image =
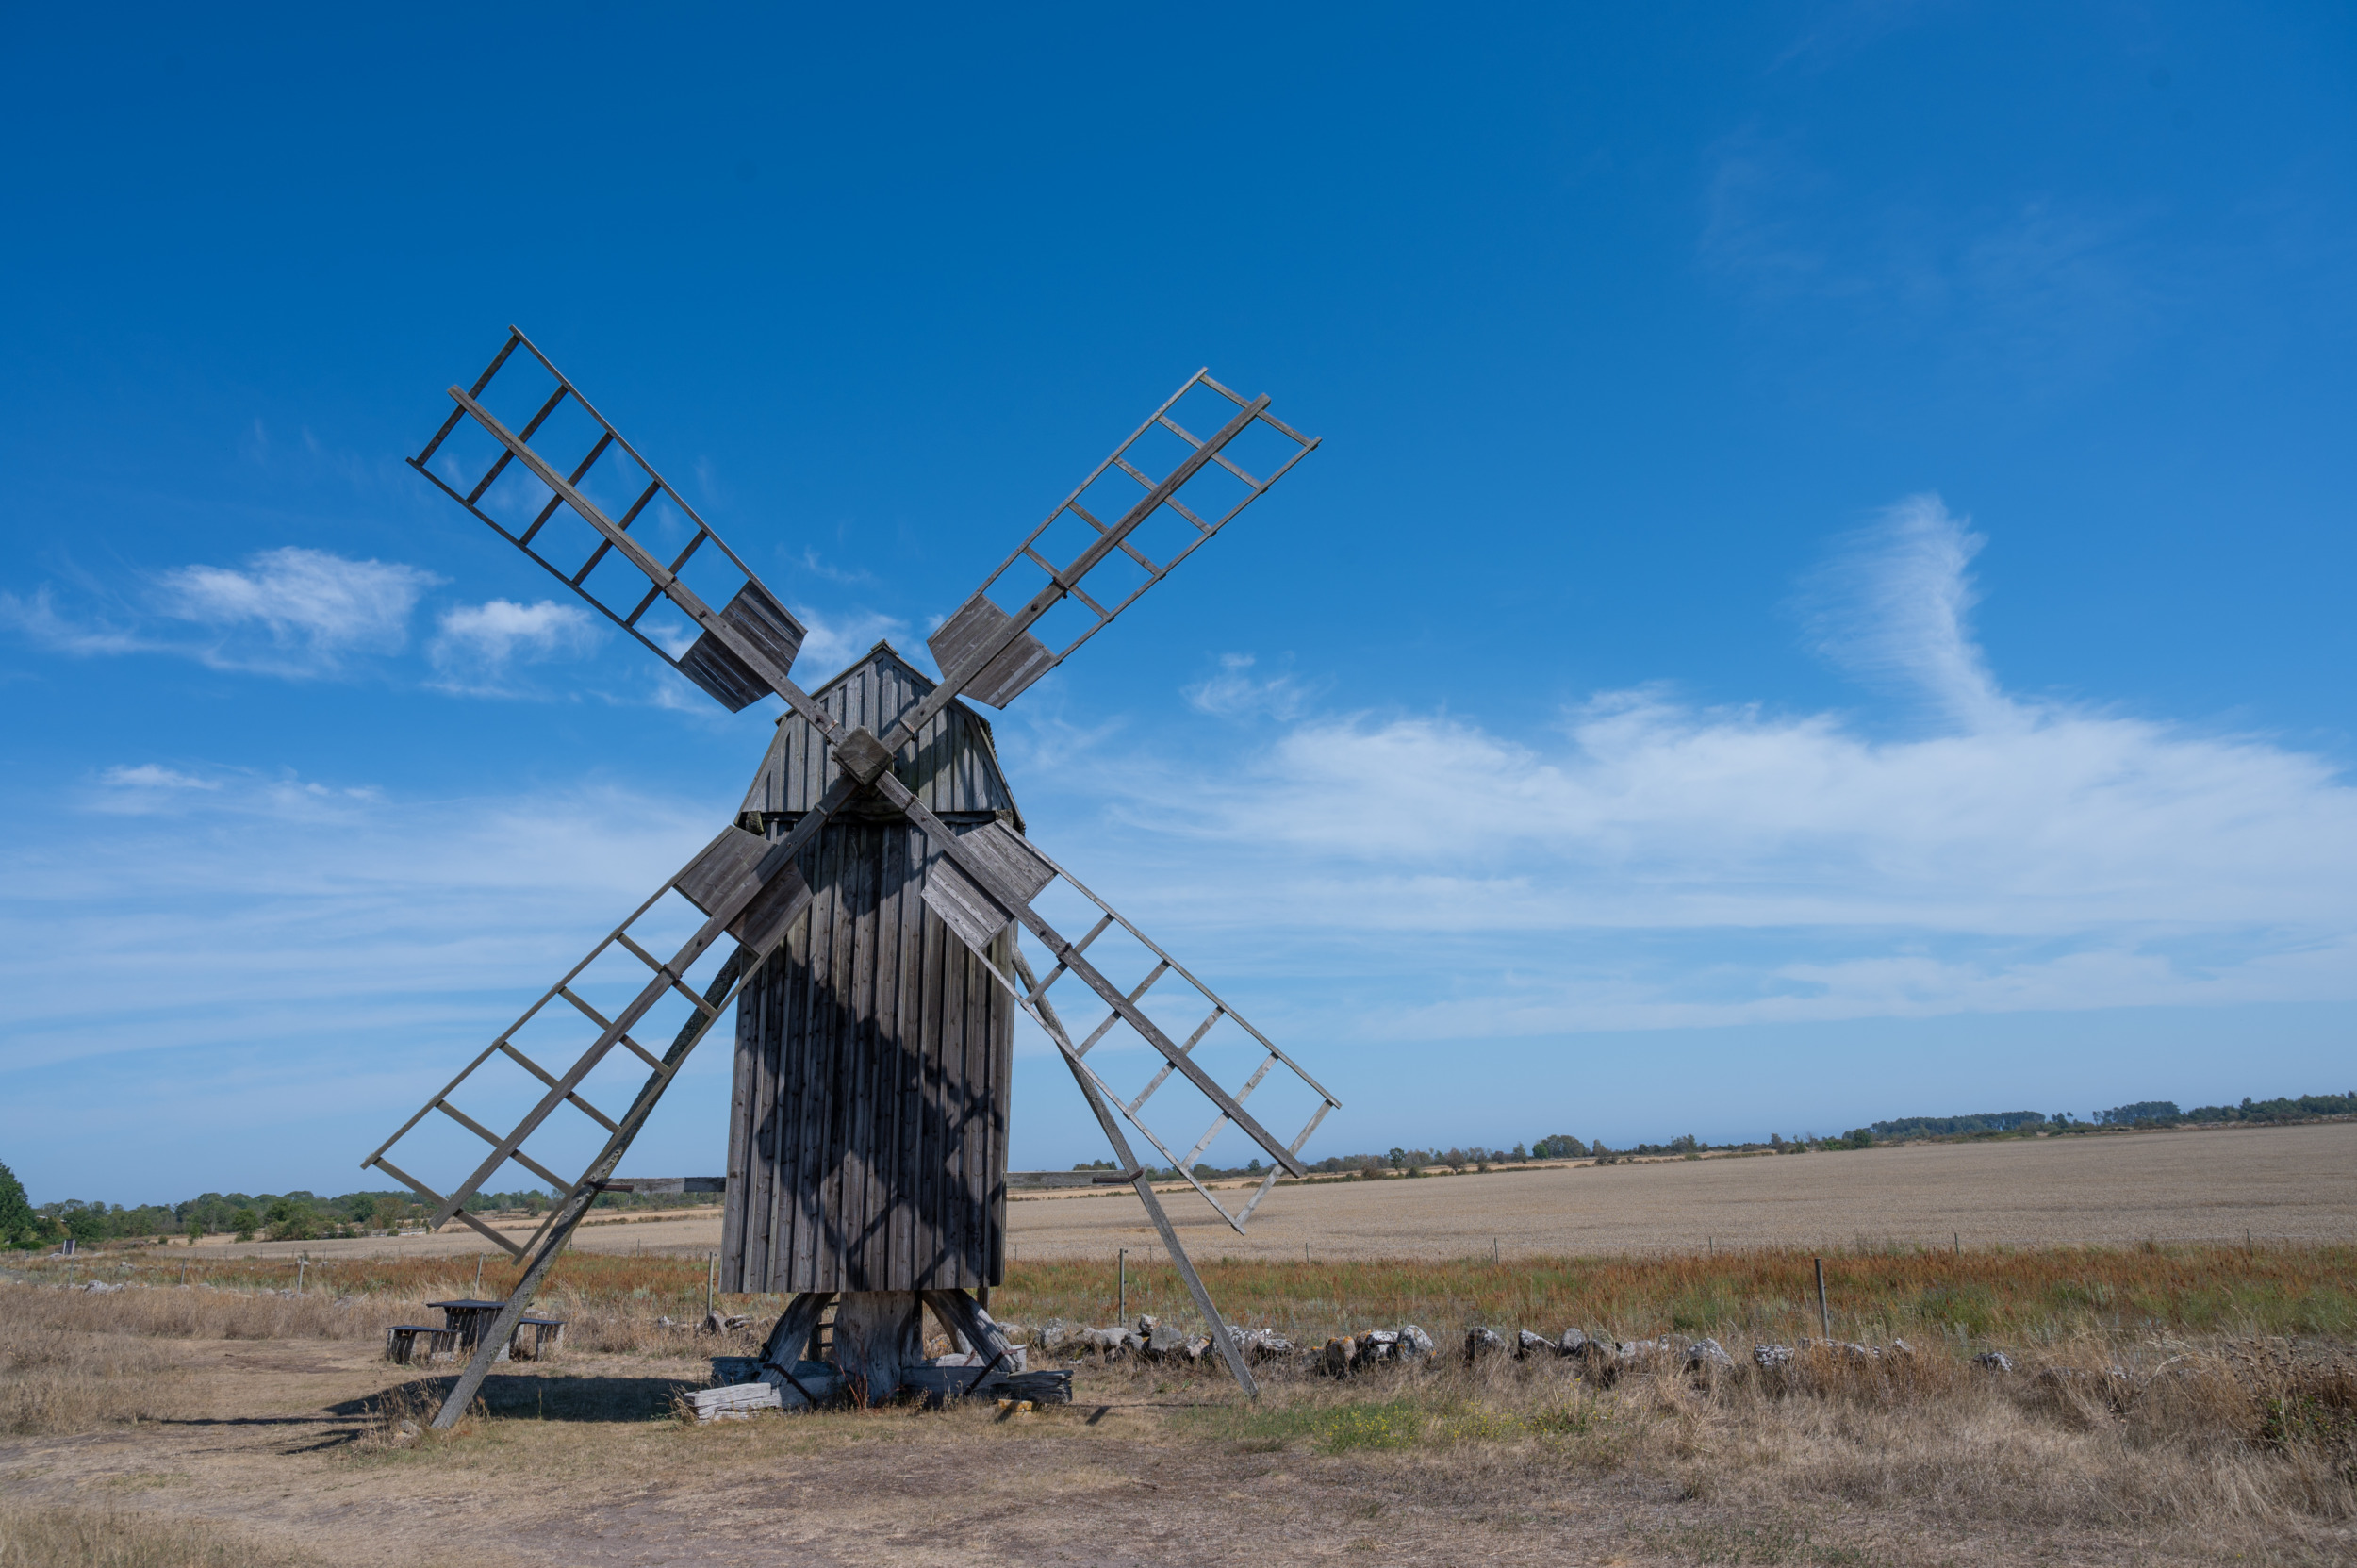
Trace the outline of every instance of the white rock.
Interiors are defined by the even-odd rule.
[[[1734,1366],[1733,1359],[1714,1339],[1706,1338],[1693,1342],[1688,1348],[1685,1362],[1686,1370],[1728,1370]]]

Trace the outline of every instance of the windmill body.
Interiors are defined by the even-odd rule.
[[[797,862],[811,901],[739,994],[720,1279],[728,1292],[914,1292],[989,1287],[1002,1279],[1014,998],[921,897],[928,840],[904,814],[869,790],[836,812]],[[896,756],[894,773],[954,831],[1021,822],[980,714],[953,701]],[[739,816],[740,825],[781,842],[819,800],[836,771],[826,737],[797,714],[783,718]],[[812,695],[846,726],[884,733],[935,686],[882,643]],[[1009,963],[1012,934],[999,935],[997,962]]]
[[[929,638],[937,682],[883,645],[813,693],[791,677],[804,630],[773,592],[528,338],[515,330],[410,466],[730,713],[776,696],[787,707],[741,811],[363,1162],[418,1192],[437,1226],[461,1222],[516,1257],[522,1273],[436,1419],[445,1428],[462,1414],[576,1227],[603,1191],[725,1191],[724,1280],[732,1291],[791,1293],[760,1359],[762,1376],[817,1402],[797,1373],[831,1310],[832,1375],[877,1398],[920,1352],[926,1310],[988,1360],[965,1393],[1013,1352],[977,1296],[1002,1277],[1013,1017],[1030,1016],[1063,1060],[1116,1160],[1111,1182],[1133,1188],[1237,1381],[1254,1387],[1242,1353],[1188,1259],[1153,1184],[1158,1170],[1176,1172],[1238,1231],[1338,1101],[1264,1033],[1029,839],[974,701],[1002,708],[1091,638],[1280,479],[1316,442],[1199,371],[1087,476]],[[734,1003],[738,1020],[725,1178],[620,1178],[616,1168],[696,1045]],[[511,1164],[561,1195],[522,1246],[467,1208]],[[1266,1180],[1232,1212],[1196,1173],[1220,1138],[1241,1139],[1268,1157]],[[1042,913],[1053,900],[1088,925],[1074,940]],[[611,1096],[636,1063],[648,1075],[618,1113]],[[1105,1010],[1093,1025],[1067,1027],[1061,1007]],[[577,1178],[559,1174],[585,1146],[597,1149]],[[1307,1114],[1290,1140],[1268,1122]]]

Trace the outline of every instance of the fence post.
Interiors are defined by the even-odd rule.
[[[1821,1256],[1815,1260],[1816,1281],[1821,1315],[1821,1329],[1824,1341],[1831,1342],[1829,1312]]]

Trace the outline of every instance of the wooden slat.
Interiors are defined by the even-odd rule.
[[[478,399],[522,339],[512,330],[503,345],[470,388],[470,395]],[[410,462],[420,467],[427,462],[465,415],[464,407],[455,407],[432,437]]]
[[[513,458],[513,451],[503,447],[490,467],[465,496],[465,503],[470,506],[477,502],[504,470]],[[566,388],[560,385],[519,432],[519,438],[527,441],[544,421],[566,399]]]
[[[435,1107],[496,1148],[503,1143],[501,1136],[467,1115],[446,1100],[435,1101]],[[508,1158],[525,1168],[561,1193],[571,1185],[569,1180],[556,1175],[528,1156],[519,1147],[509,1151]]]
[[[914,1204],[923,1147],[928,1140],[921,1101],[924,1061],[912,1047],[918,1029],[916,986],[919,974],[922,904],[910,872],[922,861],[922,839],[897,823],[886,836],[886,883],[891,891],[889,911],[894,948],[889,965],[890,1013],[888,1025],[880,1032],[891,1065],[893,1109],[890,1138],[889,1279],[913,1281],[919,1278],[918,1219]]]
[[[848,1007],[853,950],[845,900],[847,829],[822,837],[830,894],[823,948],[815,954],[804,1030],[810,1057],[811,1142],[803,1156],[810,1180],[798,1194],[799,1245],[808,1249],[814,1262],[805,1288],[837,1290],[848,1288],[841,1262],[839,1227],[829,1224],[846,1213],[842,1154],[849,1112],[841,1088],[851,1065],[842,1047],[842,1015]]]
[[[737,1036],[733,1066],[728,1130],[728,1168],[740,1178],[733,1186],[740,1189],[755,1179],[758,1163],[751,1160],[745,1113],[749,1098],[748,1027],[757,1015],[760,975],[740,993],[737,1008]],[[738,1190],[724,1197],[722,1205],[723,1230],[718,1268],[721,1290],[730,1293],[748,1293],[745,1266],[745,1217],[748,1212],[747,1196]]]
[[[802,1090],[802,1055],[793,1044],[805,1014],[813,951],[823,944],[824,905],[832,895],[823,883],[824,834],[813,845],[804,864],[814,887],[814,901],[780,953],[791,959],[773,982],[775,1022],[765,1020],[765,1028],[775,1030],[782,1055],[773,1076],[773,1106],[778,1110],[778,1169],[770,1199],[773,1209],[766,1277],[769,1290],[795,1288],[783,1282],[797,1279],[801,1235],[799,1225],[799,1195],[803,1191],[809,1125],[816,1109]]]
[[[984,1209],[989,1230],[976,1263],[975,1287],[984,1289],[1003,1281],[1006,1243],[1006,1169],[1010,1153],[1014,998],[990,975],[981,979],[982,994],[989,999],[993,1020],[989,1045],[988,1097],[992,1119],[987,1164],[982,1172]],[[1012,930],[1002,937],[1002,950],[995,959],[1001,970],[1011,970],[1018,940]]]
[[[1072,950],[1082,953],[1108,929],[1115,923],[1115,916],[1107,912],[1080,940],[1073,944]],[[1070,971],[1063,962],[1057,962],[1046,979],[1038,982],[1033,992],[1034,997],[1041,996],[1061,977]]]
[[[452,1217],[459,1220],[516,1258],[520,1260],[525,1254],[525,1248],[462,1208],[453,1211]]]
[[[931,916],[918,900],[920,1016],[915,1043],[925,1072],[923,1104],[931,1134],[921,1150],[915,1198],[923,1233],[921,1251],[924,1278],[939,1279],[950,1266],[948,1216],[953,1200],[947,1164],[957,1136],[952,1118],[958,1099],[952,1075],[946,1063],[946,966],[963,948],[936,916]]]
[[[615,1025],[569,987],[560,988],[559,995],[599,1027],[602,1032],[612,1031]],[[651,1067],[659,1067],[660,1060],[639,1044],[625,1032],[615,1035],[614,1042],[630,1049]],[[657,971],[675,989],[682,989],[667,966],[656,965]],[[707,1016],[717,1016],[706,1007]],[[618,940],[627,943],[628,939],[618,934]]]
[[[495,1047],[550,1087],[557,1087],[558,1080],[518,1049],[510,1041],[501,1040]],[[618,1130],[618,1124],[575,1092],[568,1091],[566,1100],[597,1121],[610,1132]]]
[[[635,941],[626,932],[617,933],[616,941],[636,957],[653,972],[668,976],[669,971],[664,963]],[[688,879],[683,876],[681,891],[693,902],[697,901],[695,896],[684,884]]]
[[[528,550],[537,534],[564,504],[562,496],[552,492],[549,500],[528,526],[516,537],[516,542]],[[611,443],[613,438],[610,433],[602,433],[589,451],[568,476],[569,483],[577,487]],[[464,409],[458,411],[463,417]]]
[[[416,1192],[430,1204],[437,1208],[447,1200],[443,1196],[385,1159],[380,1154],[369,1161],[367,1165],[381,1169]]]
[[[1165,1062],[1136,1098],[1128,1104],[1128,1113],[1134,1116],[1152,1094],[1160,1087],[1176,1069],[1172,1065]],[[1181,1051],[1192,1052],[1209,1032],[1227,1013],[1225,1005],[1215,1002],[1212,1010],[1181,1046]]]
[[[870,824],[857,828],[849,858],[857,896],[847,914],[853,952],[844,1040],[849,1059],[848,1114],[845,1127],[845,1192],[841,1212],[846,1236],[847,1290],[876,1291],[885,1289],[885,1271],[869,1256],[881,1180],[873,1164],[879,1092],[874,1033],[877,953],[877,884],[881,869],[876,864],[882,830]]]

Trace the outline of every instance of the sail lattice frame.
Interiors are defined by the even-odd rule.
[[[1209,1127],[1182,1153],[1144,1118],[1145,1107],[1180,1067],[1165,1059],[1135,1096],[1122,1096],[1086,1058],[1124,1019],[1112,1007],[1077,1039],[1050,1003],[1048,993],[1071,967],[1060,958],[1042,974],[1026,960],[1008,967],[990,963],[993,974],[1083,1078],[1239,1234],[1284,1170],[1275,1162],[1241,1208],[1231,1211],[1195,1172],[1199,1161],[1220,1133],[1236,1124],[1227,1109],[1218,1109]],[[1319,1125],[1341,1102],[1277,1044],[1134,924],[1044,851],[1027,843],[1025,847],[1051,874],[1098,911],[1098,918],[1067,950],[1080,956],[1109,932],[1118,928],[1154,958],[1153,966],[1126,997],[1134,1007],[1173,976],[1210,1008],[1179,1046],[1181,1053],[1192,1053],[1223,1020],[1236,1024],[1261,1050],[1258,1064],[1229,1098],[1241,1107],[1280,1066],[1318,1098],[1318,1103],[1285,1149],[1296,1157]]]

